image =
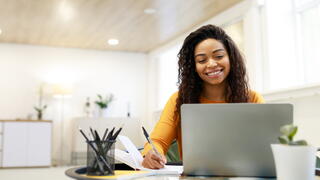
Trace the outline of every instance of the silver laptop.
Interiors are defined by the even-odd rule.
[[[240,103],[234,104],[182,104],[181,111],[182,140],[183,154],[184,174],[189,175],[218,176],[234,176],[257,177],[276,177],[274,161],[270,144],[274,143],[278,143],[277,139],[280,134],[279,130],[282,125],[288,124],[293,122],[293,106],[290,104],[256,104]]]

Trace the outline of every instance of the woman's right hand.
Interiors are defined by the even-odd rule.
[[[158,169],[163,168],[167,161],[165,156],[164,155],[160,155],[160,156],[157,154],[152,150],[150,150],[145,156],[143,161],[142,164],[143,167],[153,169]]]

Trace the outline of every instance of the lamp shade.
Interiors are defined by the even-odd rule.
[[[71,97],[71,95],[73,91],[73,89],[71,85],[67,84],[54,84],[52,87],[52,92],[53,96],[57,98],[62,97]]]

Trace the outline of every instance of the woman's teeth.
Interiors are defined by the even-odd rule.
[[[219,74],[221,71],[214,71],[216,72],[206,73],[208,76],[211,76]]]

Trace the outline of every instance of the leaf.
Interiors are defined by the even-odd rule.
[[[41,110],[40,108],[36,107],[33,108],[38,112],[42,111]]]
[[[294,129],[294,128],[293,124],[287,124],[289,125],[285,125],[280,128],[280,132],[284,135],[289,136]]]
[[[103,99],[101,95],[99,94],[97,95],[100,100],[102,100]]]
[[[289,140],[292,141],[293,139],[293,138],[297,132],[298,128],[297,126],[293,126],[293,130],[292,128],[291,131],[289,135],[288,136]]]
[[[289,144],[289,140],[287,136],[283,135],[283,136],[278,137],[279,142],[282,144]]]
[[[309,144],[304,140],[300,140],[291,142],[290,143],[289,145],[297,145],[306,146]]]

